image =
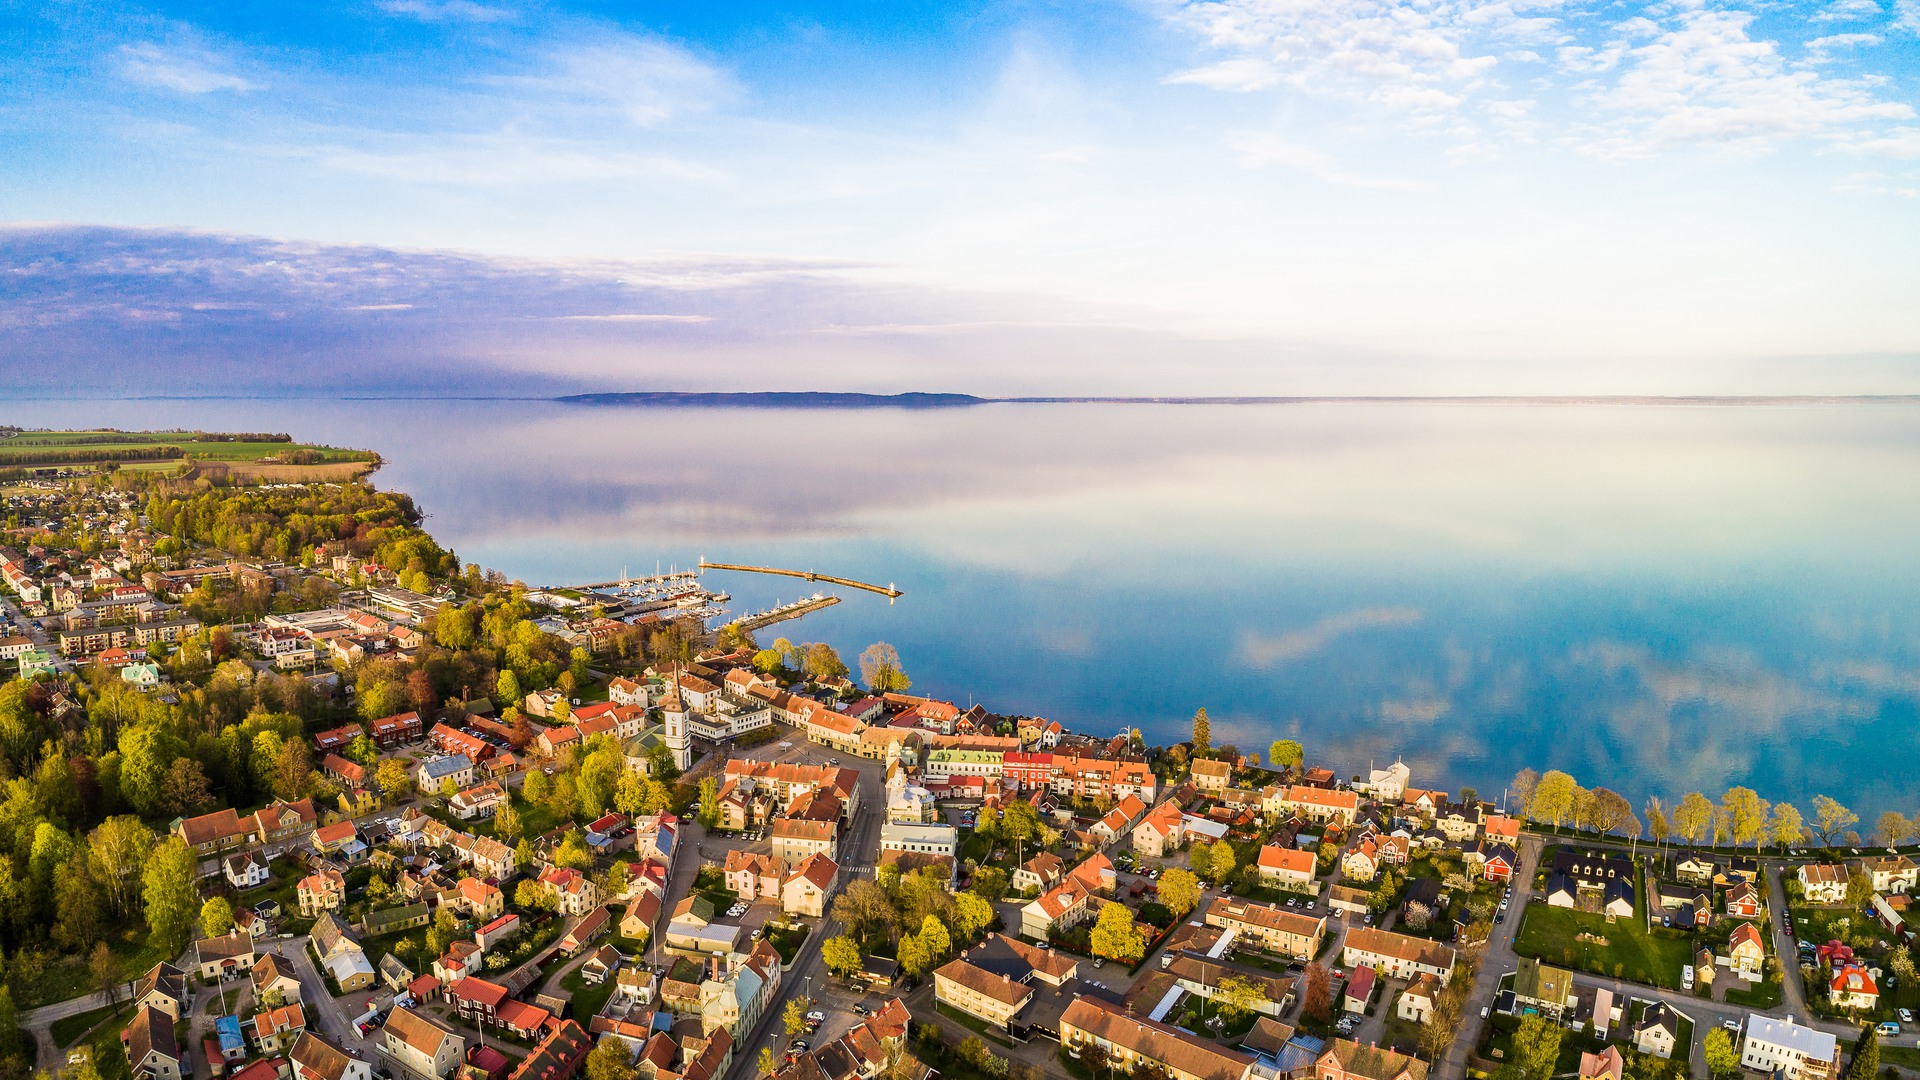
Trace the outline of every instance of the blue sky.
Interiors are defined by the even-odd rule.
[[[1439,393],[1920,392],[1920,0],[1570,4],[1538,0],[1282,0],[1050,4],[529,5],[505,0],[354,0],[330,5],[11,5],[0,9],[0,234],[0,342],[18,359],[12,389],[53,393],[78,370],[119,392],[168,372],[185,386],[296,382],[291,361],[357,364],[380,386],[427,385],[464,371],[502,388],[848,388],[1052,392]]]

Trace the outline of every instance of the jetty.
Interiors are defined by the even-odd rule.
[[[709,562],[701,556],[698,567],[701,572],[708,570],[723,570],[795,577],[811,582],[823,582],[876,593],[888,597],[890,603],[904,593],[891,584],[884,586],[831,575],[820,574],[811,570],[801,570]]]
[[[769,625],[797,618],[839,603],[840,597],[815,593],[811,597],[779,605],[765,611],[741,616],[729,621],[726,625],[735,626],[748,631],[756,630]]]

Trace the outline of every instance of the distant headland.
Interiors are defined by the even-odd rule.
[[[1768,406],[1873,404],[1920,405],[1920,395],[1554,395],[1532,396],[1475,395],[1467,396],[1366,395],[1254,396],[991,396],[937,392],[873,393],[816,391],[697,392],[639,391],[572,394],[552,399],[562,403],[597,406],[766,408],[771,409],[939,409],[1001,404],[1285,405],[1322,404],[1427,404],[1599,406]]]

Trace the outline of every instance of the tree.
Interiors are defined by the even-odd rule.
[[[1010,878],[1008,872],[1002,868],[989,866],[979,868],[974,875],[970,891],[990,902],[997,902],[1005,896],[1010,884]]]
[[[1669,823],[1664,802],[1658,796],[1650,796],[1645,805],[1645,809],[1649,834],[1655,842],[1664,845],[1669,835]]]
[[[212,798],[210,784],[200,763],[194,759],[182,757],[174,760],[167,770],[162,782],[161,806],[174,814],[185,815],[210,802]]]
[[[95,944],[89,958],[88,968],[93,987],[106,996],[109,1006],[117,1003],[120,986],[123,981],[121,966],[106,942],[102,941]]]
[[[1888,957],[1888,965],[1898,978],[1900,985],[1911,985],[1916,973],[1916,968],[1910,948],[1904,945],[1894,947]]]
[[[1215,999],[1221,1015],[1231,1023],[1250,1014],[1261,1004],[1267,1000],[1265,989],[1258,983],[1239,975],[1229,974],[1220,981]]]
[[[775,1073],[777,1063],[772,1045],[767,1045],[762,1048],[758,1062],[757,1074],[762,1077],[770,1077]],[[610,1044],[618,1040],[606,1040]]]
[[[1333,1000],[1331,973],[1324,964],[1315,961],[1306,967],[1303,974],[1304,988],[1302,994],[1303,1014],[1322,1022],[1331,1019]]]
[[[921,943],[916,935],[909,933],[901,936],[897,948],[897,961],[903,973],[910,978],[919,978],[933,967],[927,951]]]
[[[200,922],[202,933],[209,937],[223,936],[234,928],[234,913],[232,905],[225,897],[215,896],[205,901],[200,910]]]
[[[52,882],[56,916],[53,932],[55,940],[70,950],[81,951],[95,943],[101,936],[105,913],[104,892],[92,874],[88,854],[84,849],[72,848],[66,859],[54,871]]]
[[[1875,893],[1871,877],[1865,871],[1856,869],[1850,872],[1846,893],[1846,902],[1852,907],[1863,908],[1868,904]]]
[[[1823,794],[1814,796],[1812,803],[1814,815],[1813,830],[1820,836],[1823,847],[1832,847],[1836,835],[1858,822],[1858,816],[1834,799]]]
[[[510,847],[517,843],[523,833],[523,824],[519,813],[510,799],[496,810],[493,822],[493,836],[502,843]]]
[[[1158,900],[1177,918],[1183,918],[1197,907],[1199,898],[1199,884],[1195,875],[1187,869],[1173,868],[1164,871],[1158,881]]]
[[[517,884],[514,894],[514,904],[523,910],[532,911],[553,911],[557,905],[557,898],[552,886],[530,879],[523,879]]]
[[[1733,840],[1739,845],[1758,844],[1766,829],[1769,804],[1750,788],[1737,786],[1727,790],[1722,799],[1721,807],[1727,818]]]
[[[781,671],[784,666],[782,655],[778,650],[770,648],[760,650],[753,656],[751,664],[754,671],[764,675],[772,675]]]
[[[1541,777],[1533,794],[1530,809],[1532,818],[1552,825],[1556,829],[1574,814],[1579,787],[1572,776],[1560,770],[1551,770]]]
[[[1564,1029],[1555,1021],[1539,1016],[1529,1016],[1522,1020],[1512,1039],[1515,1063],[1525,1080],[1550,1080],[1554,1073]]]
[[[830,645],[823,643],[812,643],[807,646],[802,670],[807,677],[814,681],[843,677],[849,670],[837,653]]]
[[[832,917],[864,940],[871,940],[883,934],[890,938],[895,928],[896,913],[891,899],[878,883],[863,878],[852,881],[834,902],[831,912]]]
[[[698,815],[698,820],[704,829],[713,829],[719,824],[720,816],[717,781],[713,776],[702,777],[699,786],[699,796],[701,808]]]
[[[897,650],[890,643],[878,642],[871,645],[861,653],[858,661],[863,681],[871,692],[878,694],[890,692],[903,692],[909,688],[911,682],[903,672]]]
[[[1891,846],[1901,844],[1911,835],[1912,829],[1907,818],[1896,811],[1889,810],[1882,813],[1876,821],[1875,833],[1881,843]]]
[[[992,923],[996,916],[993,906],[989,901],[973,893],[962,893],[954,897],[956,909],[954,923],[964,940],[972,941]]]
[[[411,777],[404,762],[397,758],[382,760],[375,770],[375,780],[383,795],[390,800],[398,800],[404,796],[411,785]]]
[[[1690,843],[1697,844],[1708,835],[1712,827],[1714,812],[1713,804],[1701,792],[1690,792],[1683,796],[1673,812],[1673,827]]]
[[[1587,815],[1588,826],[1594,831],[1606,835],[1621,829],[1631,821],[1637,824],[1631,805],[1622,795],[1603,787],[1592,790],[1592,802]]]
[[[507,669],[500,672],[496,680],[494,697],[497,704],[503,708],[519,706],[525,696],[514,670]]]
[[[1418,1045],[1430,1061],[1438,1061],[1442,1059],[1457,1037],[1462,1020],[1466,1014],[1468,996],[1471,990],[1471,979],[1456,978],[1434,996],[1432,1009],[1417,1035]]]
[[[1783,849],[1803,843],[1807,831],[1800,811],[1790,803],[1779,803],[1774,805],[1768,827],[1768,833],[1771,840]]]
[[[122,919],[134,916],[142,889],[141,872],[155,839],[153,831],[134,815],[110,817],[97,826],[88,838],[88,853],[95,879],[100,883],[111,911]]]
[[[458,924],[449,905],[443,905],[436,913],[425,935],[426,946],[430,954],[435,957],[444,955],[448,947],[459,935]]]
[[[1715,1027],[1708,1032],[1704,1039],[1703,1054],[1711,1076],[1730,1076],[1740,1070],[1740,1056],[1736,1048],[1731,1034],[1723,1028]]]
[[[863,965],[863,955],[859,945],[852,937],[842,934],[826,940],[822,945],[822,958],[831,972],[846,977],[860,971]]]
[[[1119,903],[1107,903],[1101,909],[1091,934],[1091,949],[1095,956],[1121,961],[1130,964],[1144,956],[1145,940],[1135,925],[1131,911]]]
[[[1847,1080],[1874,1080],[1879,1070],[1880,1056],[1877,1033],[1873,1026],[1864,1026],[1855,1043],[1845,1076]],[[1708,1064],[1713,1065],[1711,1056]],[[1735,1067],[1739,1063],[1736,1056]]]
[[[1536,771],[1530,768],[1524,768],[1518,772],[1510,783],[1508,790],[1513,804],[1512,813],[1523,819],[1530,817],[1532,803],[1540,777]]]
[[[927,953],[930,967],[942,963],[952,952],[953,944],[949,930],[943,921],[936,915],[928,914],[923,918],[919,937],[922,947]]]
[[[811,999],[803,995],[790,998],[787,1003],[783,1012],[782,1020],[785,1031],[789,1038],[797,1037],[805,1031],[808,1023],[806,1014],[812,1003]]]
[[[1211,846],[1204,843],[1195,843],[1189,853],[1188,864],[1192,873],[1201,878],[1212,880],[1211,865]]]
[[[190,848],[179,837],[169,837],[154,848],[147,859],[142,873],[145,913],[152,941],[165,956],[179,955],[190,939],[199,899],[196,884],[196,859]]]
[[[585,1072],[588,1080],[631,1080],[636,1071],[630,1052],[622,1039],[603,1039],[587,1056]]]
[[[1224,884],[1230,879],[1237,868],[1237,859],[1235,851],[1229,842],[1223,839],[1212,844],[1208,864],[1208,879],[1216,884]]]
[[[1299,742],[1288,739],[1276,740],[1270,745],[1268,759],[1270,766],[1283,770],[1296,768],[1303,763],[1303,747]]]
[[[1035,808],[1024,799],[1008,802],[1002,813],[998,827],[1001,837],[1016,844],[1016,864],[1024,862],[1024,844],[1039,835],[1043,825]]]
[[[1196,755],[1203,755],[1209,752],[1211,748],[1210,739],[1210,721],[1205,708],[1201,707],[1197,710],[1192,722],[1192,743]]]

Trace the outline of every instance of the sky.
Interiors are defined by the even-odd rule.
[[[529,4],[503,0],[347,0],[263,5],[0,4],[0,350],[11,395],[771,389],[1184,394],[1916,393],[1920,374],[1920,0],[1562,3],[1551,0],[1147,0],[1065,3]]]

